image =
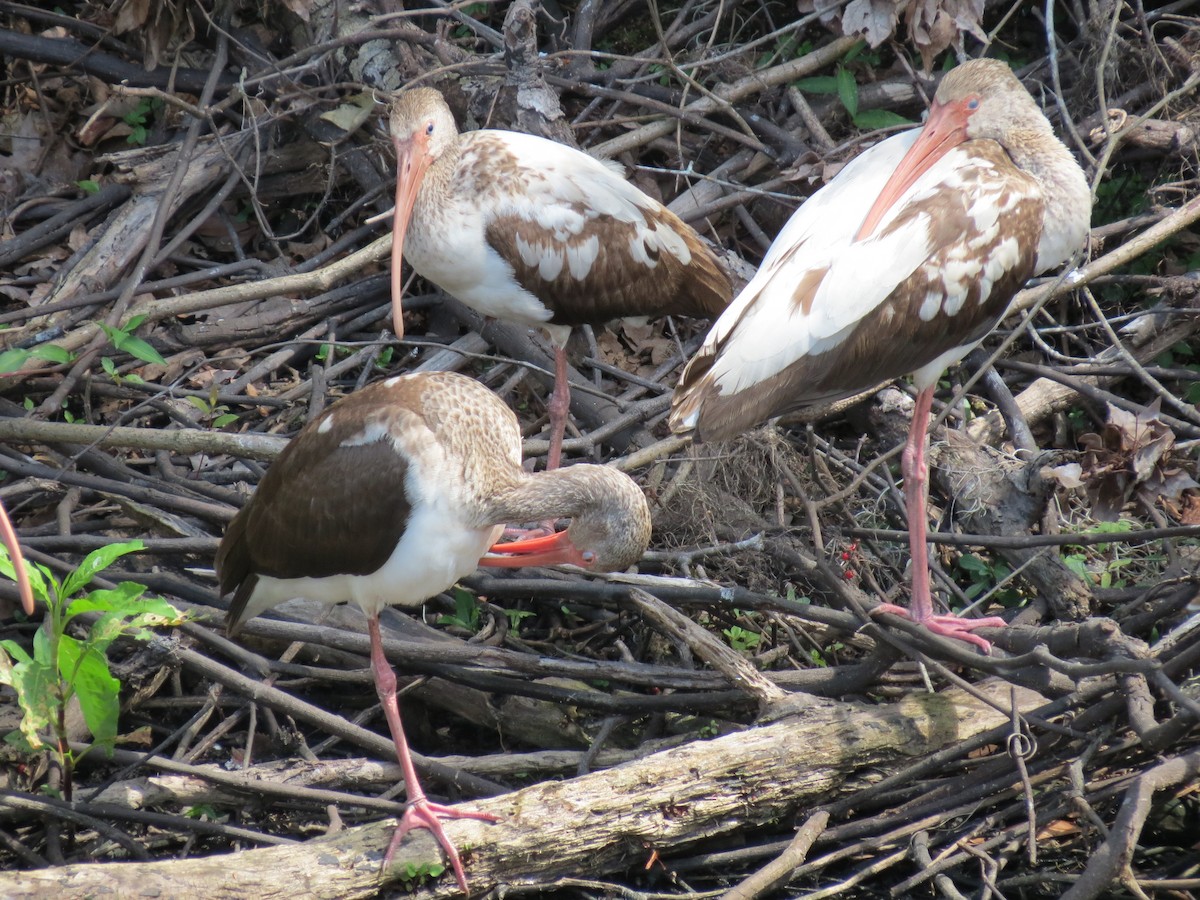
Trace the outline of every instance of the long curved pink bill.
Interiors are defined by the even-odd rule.
[[[583,561],[581,555],[568,538],[566,530],[549,535],[517,541],[495,544],[489,550],[489,554],[478,561],[481,566],[498,567],[513,567],[551,565],[570,563],[580,565]]]
[[[861,240],[871,234],[888,211],[934,163],[954,147],[966,140],[967,111],[962,104],[941,104],[935,103],[919,136],[902,159],[880,192],[855,236],[854,241]]]

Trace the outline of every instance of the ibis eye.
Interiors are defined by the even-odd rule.
[[[427,124],[426,130],[426,134],[431,136],[434,132],[434,124],[432,121]]]
[[[588,550],[581,553],[581,558],[586,565],[591,565],[595,563],[597,559],[597,554],[593,551]]]
[[[973,111],[979,108],[980,102],[979,98],[973,96],[968,100],[967,104],[967,109]]]

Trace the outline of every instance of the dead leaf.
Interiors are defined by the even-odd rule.
[[[1052,467],[1048,466],[1043,468],[1040,473],[1043,478],[1056,481],[1063,488],[1071,489],[1084,486],[1084,482],[1081,477],[1082,473],[1082,466],[1078,463],[1069,463]]]
[[[1135,497],[1151,508],[1162,500],[1177,501],[1185,491],[1200,487],[1186,468],[1193,464],[1187,459],[1171,459],[1176,436],[1159,414],[1159,401],[1134,413],[1109,404],[1107,420],[1100,432],[1081,435],[1078,441],[1084,450],[1082,479],[1086,485],[1092,505],[1092,515],[1099,521],[1116,521],[1124,505]]]
[[[936,56],[951,46],[961,47],[966,33],[986,42],[987,37],[980,24],[986,0],[861,0],[851,0],[843,6],[836,0],[798,0],[797,9],[804,14],[816,13],[823,24],[830,26],[839,25],[842,35],[863,37],[872,48],[893,37],[903,14],[910,42],[921,52],[925,72],[930,72]]]

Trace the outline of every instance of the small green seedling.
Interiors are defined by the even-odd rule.
[[[406,890],[412,891],[429,880],[438,878],[446,871],[446,867],[440,863],[424,863],[420,864],[406,863],[399,876]]]
[[[443,615],[438,618],[437,624],[461,627],[473,633],[479,630],[481,615],[480,608],[476,598],[471,592],[456,586],[453,590],[456,608],[454,615]]]
[[[115,349],[128,354],[145,362],[166,365],[166,361],[156,349],[146,341],[132,333],[146,320],[145,314],[132,317],[123,327],[118,328],[104,324],[100,326]]]
[[[731,647],[739,652],[746,653],[753,651],[761,643],[762,635],[757,632],[734,625],[722,630],[729,641]]]
[[[182,622],[185,616],[161,598],[144,598],[145,586],[125,581],[113,588],[83,592],[93,577],[124,555],[144,548],[140,541],[110,544],[91,553],[60,582],[46,566],[26,562],[26,569],[35,597],[47,607],[45,622],[34,635],[32,656],[16,640],[0,640],[0,682],[13,687],[23,714],[19,732],[13,732],[5,738],[28,752],[49,751],[62,768],[65,798],[70,799],[71,775],[75,760],[68,744],[65,720],[67,705],[76,698],[95,745],[110,753],[117,738],[120,682],[111,672],[106,651],[116,638],[125,634],[144,640],[151,636],[147,626],[169,626]],[[99,613],[99,617],[80,638],[66,632],[81,613]],[[15,571],[6,549],[0,546],[0,574],[15,580]]]

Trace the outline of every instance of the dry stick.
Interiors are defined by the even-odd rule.
[[[695,623],[688,617],[647,592],[632,586],[629,590],[629,600],[643,617],[667,634],[675,636],[689,646],[699,658],[724,674],[733,684],[754,696],[762,711],[772,704],[785,700],[788,695],[759,671],[742,655],[724,644],[711,632]]]
[[[1126,793],[1120,809],[1103,845],[1093,853],[1085,869],[1071,889],[1062,895],[1062,900],[1088,900],[1101,895],[1129,865],[1144,823],[1150,811],[1154,792],[1195,779],[1200,771],[1200,749],[1160,764],[1138,776]]]
[[[1193,224],[1200,216],[1200,196],[1192,199],[1154,225],[1113,251],[1081,268],[1071,275],[1020,292],[1010,307],[1010,313],[1026,309],[1045,302],[1092,280],[1101,275],[1106,275]],[[990,413],[971,423],[966,430],[973,440],[983,443],[993,443],[1001,438],[1005,426],[997,413]],[[1016,397],[1017,403],[1028,421],[1037,418],[1029,406],[1053,385],[1049,378],[1034,381]],[[1066,388],[1059,388],[1072,398],[1076,392]]]
[[[131,448],[143,450],[164,450],[185,455],[200,453],[211,455],[228,454],[244,458],[268,461],[278,456],[287,444],[287,439],[273,435],[228,433],[195,429],[165,429],[142,427],[89,425],[78,423],[59,423],[23,418],[0,418],[0,442],[8,444],[77,444],[105,448]]]
[[[883,706],[847,703],[815,708],[811,713],[708,741],[699,741],[612,769],[562,782],[546,782],[500,797],[473,802],[471,807],[503,816],[494,824],[461,819],[446,823],[446,832],[464,852],[472,884],[481,894],[511,882],[535,887],[584,869],[594,875],[628,868],[631,853],[667,852],[697,840],[731,834],[755,824],[776,820],[836,790],[857,773],[894,765],[899,758],[920,756],[1005,723],[1007,717],[954,690],[938,695],[921,695]],[[101,889],[120,896],[179,896],[199,891],[211,896],[216,885],[222,898],[372,897],[382,888],[378,862],[395,823],[387,820],[294,846],[247,851],[231,855],[144,863],[87,863],[40,871],[0,873],[0,896],[17,899],[52,896],[68,900],[95,895]],[[426,831],[408,834],[389,871],[400,879],[408,867],[422,868],[440,860],[437,844]],[[417,900],[460,895],[452,878],[421,883],[410,895]],[[1027,690],[1020,701],[1024,712],[1036,708],[1043,700]],[[996,698],[1007,696],[1008,685],[994,680],[985,689]]]
[[[311,272],[226,286],[172,298],[149,298],[133,304],[129,310],[130,316],[145,315],[147,322],[156,322],[176,316],[206,311],[224,306],[281,295],[311,291],[325,291],[369,265],[386,257],[390,252],[391,235],[385,235],[347,257]],[[101,330],[96,322],[87,322],[54,344],[73,351],[83,347]]]
[[[732,84],[718,86],[711,97],[703,97],[684,108],[688,114],[702,116],[708,113],[725,109],[728,105],[749,95],[808,75],[834,62],[860,42],[858,38],[842,37],[819,49],[797,59],[745,77]],[[664,119],[649,123],[626,134],[597,145],[588,151],[594,156],[608,158],[630,151],[670,134],[676,126],[676,120]]]
[[[812,845],[825,829],[829,819],[829,813],[824,810],[819,810],[810,816],[784,851],[767,865],[750,876],[737,886],[723,895],[721,900],[751,900],[782,886],[796,869],[804,862]]]

